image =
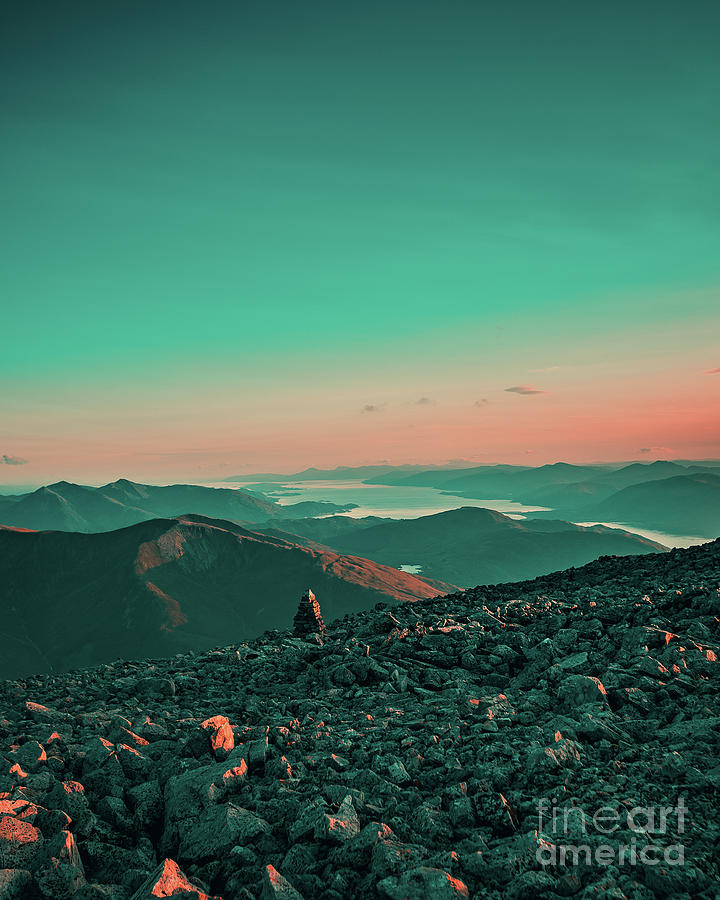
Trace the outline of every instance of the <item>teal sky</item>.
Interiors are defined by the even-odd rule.
[[[710,2],[566,3],[28,3],[10,13],[2,37],[2,322],[0,452],[29,462],[0,472],[0,482],[74,472],[161,475],[170,453],[176,469],[364,462],[381,459],[504,458],[532,451],[544,457],[628,458],[653,445],[680,456],[717,453],[719,376],[702,375],[720,365],[720,135],[719,5]],[[517,395],[506,388],[527,384],[547,393]],[[477,401],[486,400],[494,418],[479,421]],[[653,414],[639,427],[633,401]],[[597,410],[590,433],[585,419],[588,403]]]

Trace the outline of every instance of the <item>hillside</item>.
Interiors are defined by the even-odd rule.
[[[697,473],[629,486],[596,504],[582,509],[580,513],[585,521],[593,520],[619,522],[676,533],[715,537],[720,534],[720,475],[709,473]]]
[[[98,534],[23,531],[0,528],[0,583],[2,587],[2,650],[0,677],[18,676],[37,671],[55,671],[107,662],[119,657],[168,656],[182,650],[205,648],[226,641],[231,634],[237,641],[255,637],[267,629],[289,627],[300,594],[310,585],[323,599],[328,619],[371,607],[380,600],[393,603],[432,597],[451,589],[367,560],[311,549],[280,539],[254,533],[226,521],[189,516],[178,519],[153,520],[115,531]]]
[[[0,683],[1,890],[9,897],[145,900],[171,895],[194,900],[409,898],[416,900],[599,898],[606,900],[715,900],[720,879],[720,824],[718,809],[720,742],[720,541],[704,546],[635,558],[604,558],[584,567],[522,583],[480,588],[444,598],[352,615],[328,627],[324,640],[279,634],[176,658],[118,662],[95,669]],[[648,820],[633,808],[668,811],[662,828],[639,830]],[[572,865],[577,846],[583,865]]]
[[[588,503],[599,502],[628,487],[649,482],[660,482],[674,477],[701,474],[717,474],[713,469],[697,465],[688,466],[666,461],[658,461],[648,464],[634,463],[619,469],[595,475],[593,479],[561,484],[544,485],[525,494],[525,502],[547,506],[564,511],[586,507]]]
[[[341,516],[306,522],[287,522],[285,528],[325,544],[342,553],[352,553],[396,567],[407,564],[422,566],[422,575],[464,586],[517,580],[544,574],[558,569],[582,565],[602,555],[633,555],[664,550],[661,545],[630,533],[598,526],[585,528],[560,521],[529,519],[516,520],[497,512],[480,508],[466,507],[415,519],[370,521],[364,528],[364,519],[351,519],[352,526],[340,529]]]
[[[91,533],[112,530],[151,519],[183,515],[188,509],[200,515],[250,523],[266,522],[274,518],[305,517],[349,510],[352,506],[321,502],[306,502],[282,506],[260,495],[239,489],[206,487],[197,485],[152,486],[121,479],[98,488],[62,482],[43,487],[31,493],[0,498],[0,524],[43,530],[59,530]]]

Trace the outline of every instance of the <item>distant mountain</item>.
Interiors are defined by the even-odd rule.
[[[690,467],[667,461],[657,461],[649,464],[634,463],[613,471],[597,473],[592,479],[578,482],[545,484],[538,488],[523,493],[523,499],[525,503],[550,507],[557,510],[562,510],[564,514],[568,511],[586,507],[589,503],[604,500],[623,488],[636,484],[667,479],[671,477],[692,474],[712,474],[712,470],[697,465]]]
[[[365,483],[397,486],[430,487],[444,489],[448,482],[459,479],[484,478],[488,484],[503,483],[506,475],[527,471],[529,467],[508,465],[494,465],[457,468],[448,468],[444,467],[432,468],[426,467],[410,474],[398,470],[394,470],[386,474],[379,473],[369,478],[365,479]]]
[[[432,467],[407,464],[398,466],[378,465],[347,467],[337,467],[333,469],[320,469],[313,467],[294,473],[255,473],[228,477],[222,480],[228,482],[254,483],[259,482],[272,482],[289,483],[299,481],[336,480],[351,480],[355,481],[394,475],[398,477],[406,477],[413,472],[424,472],[429,469],[440,471],[445,471],[445,467]]]
[[[355,518],[343,515],[316,518],[275,520],[270,525],[257,528],[264,533],[275,534],[284,536],[289,533],[317,543],[330,546],[337,537],[378,525],[393,521],[392,519],[374,516]]]
[[[651,463],[634,462],[623,466],[579,466],[561,463],[531,468],[500,466],[489,466],[453,471],[426,471],[406,476],[392,474],[369,479],[370,483],[433,487],[448,494],[482,500],[507,499],[538,507],[546,507],[550,511],[534,514],[539,518],[558,518],[576,521],[605,521],[710,538],[720,533],[720,521],[713,479],[720,477],[720,470],[711,464],[659,460]]]
[[[367,560],[309,548],[287,541],[253,532],[226,521],[188,515],[177,519],[156,519],[111,532],[91,534],[0,529],[0,568],[2,631],[1,679],[41,671],[61,670],[107,662],[117,658],[156,657],[248,639],[274,628],[290,628],[302,592],[312,586],[328,620],[374,606],[378,601],[397,602],[431,598],[455,590],[452,584],[438,584]]]
[[[586,480],[607,471],[607,467],[591,466],[578,466],[561,462],[533,468],[514,466],[482,466],[452,471],[425,471],[404,477],[391,476],[372,479],[369,483],[388,483],[399,486],[422,486],[431,487],[461,496],[480,499],[522,499],[524,494],[537,488]]]
[[[562,521],[531,519],[516,520],[497,512],[480,508],[464,507],[456,510],[409,520],[386,520],[366,526],[364,519],[348,519],[353,525],[344,529],[339,526],[340,516],[318,521],[326,524],[326,531],[307,521],[288,523],[286,527],[315,541],[327,544],[339,552],[355,554],[397,567],[401,565],[420,565],[423,575],[464,586],[470,586],[531,578],[559,569],[582,565],[603,555],[633,555],[666,550],[664,546],[625,531],[598,526],[582,527]]]
[[[185,485],[157,486],[138,484],[124,478],[98,488],[73,484],[64,481],[41,488],[31,493],[0,498],[0,523],[39,530],[75,531],[88,533],[112,530],[154,518],[178,516],[188,511],[204,516],[225,518],[246,523],[261,523],[276,518],[301,518],[349,510],[354,506],[310,501],[282,506],[258,494],[238,489]]]
[[[582,510],[582,520],[616,522],[675,533],[714,538],[720,535],[720,474],[700,473],[673,477],[629,486],[601,501]]]

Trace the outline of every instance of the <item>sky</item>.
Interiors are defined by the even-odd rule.
[[[596,461],[720,457],[720,57],[717,53],[720,5],[709,2],[424,2],[114,2],[29,2],[8,7],[0,40],[0,189],[3,211],[0,221],[0,486],[66,479],[98,484],[121,476],[151,481],[215,479],[248,472],[373,463]]]

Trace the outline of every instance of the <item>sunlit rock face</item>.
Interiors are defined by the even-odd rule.
[[[150,900],[155,897],[235,898],[428,898],[612,897],[616,898],[713,897],[718,881],[720,757],[720,541],[706,546],[637,558],[606,557],[588,566],[522,583],[486,587],[411,604],[380,607],[325,624],[321,643],[315,616],[307,633],[271,632],[256,640],[166,659],[118,660],[100,667],[0,682],[0,897]],[[548,860],[562,845],[630,845],[632,841],[685,847],[684,865],[557,865]],[[685,830],[678,834],[678,815],[663,834],[649,830],[647,815],[628,820],[632,808],[675,810],[688,807]],[[592,829],[593,815],[601,808],[620,822],[611,835]],[[571,811],[566,829],[552,810]],[[310,593],[301,601],[313,612]]]

